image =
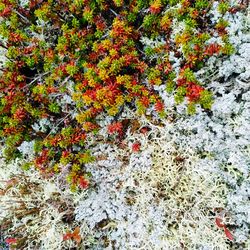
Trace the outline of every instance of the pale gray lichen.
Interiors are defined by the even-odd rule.
[[[76,211],[79,220],[93,227],[98,224],[100,219],[114,221],[110,230],[99,230],[99,238],[108,237],[109,247],[106,249],[112,249],[112,244],[118,249],[172,249],[180,247],[180,243],[190,249],[212,249],[216,247],[223,249],[230,249],[223,231],[216,228],[214,215],[204,212],[210,211],[214,208],[222,207],[231,228],[235,243],[239,243],[238,248],[246,248],[250,246],[247,236],[249,232],[249,187],[250,149],[249,145],[250,139],[250,116],[249,53],[249,36],[246,31],[248,27],[244,14],[226,15],[231,24],[228,29],[231,41],[235,48],[235,53],[227,59],[223,58],[211,57],[206,64],[204,69],[196,73],[198,79],[211,89],[215,96],[214,103],[210,112],[206,113],[199,106],[195,115],[186,117],[186,103],[177,106],[175,111],[170,107],[174,107],[174,99],[161,87],[157,87],[169,112],[174,114],[177,119],[173,122],[166,122],[162,130],[140,118],[140,122],[147,125],[153,130],[147,140],[141,134],[128,134],[127,142],[140,141],[144,152],[150,152],[150,157],[140,154],[130,157],[127,163],[122,165],[117,157],[121,152],[117,148],[109,149],[107,160],[101,162],[99,167],[89,165],[88,170],[93,173],[93,178],[98,184],[98,189],[92,193],[86,204],[90,204],[96,199],[98,204],[97,214],[101,214],[102,218],[91,220],[94,211],[93,209],[90,216],[83,216],[90,207],[81,201]],[[184,154],[186,163],[183,176],[178,176],[177,170],[179,169],[173,161],[174,150],[180,155]],[[187,210],[188,198],[191,194],[196,197],[197,204]],[[173,194],[169,188],[177,181],[181,192]],[[154,200],[160,189],[163,195],[155,206]],[[179,221],[177,211],[182,211],[184,215]],[[106,148],[101,146],[98,151],[105,154]],[[126,198],[131,204],[129,209],[125,203]],[[101,243],[96,245],[96,250],[103,247]],[[175,222],[175,229],[171,225],[171,221]],[[219,14],[214,13],[214,18],[217,19]],[[156,187],[156,182],[160,182],[161,186]],[[162,197],[168,197],[167,201]],[[127,197],[127,188],[129,193]]]

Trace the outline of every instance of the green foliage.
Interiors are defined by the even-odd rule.
[[[49,110],[54,113],[60,113],[60,106],[56,103],[52,103],[50,104],[49,105]]]
[[[66,71],[70,76],[74,76],[74,74],[76,74],[78,70],[78,68],[74,65],[67,65],[66,67]]]
[[[30,169],[32,166],[33,165],[29,162],[25,162],[21,167],[22,169],[26,171]]]
[[[219,4],[218,9],[221,14],[225,14],[229,9],[229,7],[230,7],[228,2],[225,1],[221,1]]]
[[[149,29],[151,29],[156,19],[155,15],[150,14],[145,16],[142,24],[144,28],[148,30]]]
[[[195,8],[199,9],[197,10],[206,9],[209,5],[209,1],[205,0],[198,0],[196,1],[195,2]]]
[[[172,80],[168,80],[166,83],[166,90],[169,94],[173,92],[175,88],[175,82]]]
[[[212,93],[206,90],[204,90],[201,94],[200,98],[200,102],[203,108],[208,109],[210,109],[212,105],[213,101],[213,98]]]
[[[175,99],[176,103],[179,104],[183,102],[186,94],[186,88],[184,87],[179,87],[176,92]]]

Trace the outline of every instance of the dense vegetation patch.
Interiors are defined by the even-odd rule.
[[[230,6],[229,1],[183,0],[132,0],[128,1],[118,0],[108,1],[104,0],[32,1],[0,0],[0,23],[1,46],[6,50],[6,61],[1,69],[0,92],[0,136],[5,146],[4,153],[7,161],[21,155],[17,148],[24,142],[34,142],[35,158],[30,162],[26,163],[24,167],[34,164],[42,173],[53,174],[60,172],[65,165],[69,167],[67,179],[74,190],[78,186],[85,188],[89,185],[88,176],[83,165],[95,160],[91,153],[91,143],[98,133],[101,121],[107,116],[113,117],[108,129],[111,140],[115,135],[120,140],[125,136],[126,130],[121,122],[121,115],[125,106],[141,115],[147,110],[155,110],[162,119],[168,115],[162,99],[156,90],[158,86],[165,86],[167,92],[175,95],[176,103],[180,103],[187,99],[189,112],[194,113],[196,103],[209,110],[212,103],[212,95],[195,76],[195,72],[202,68],[207,59],[212,55],[224,56],[233,52],[233,47],[230,45],[226,29],[228,24],[222,17],[227,12],[235,12],[240,6]],[[218,22],[213,22],[213,15],[211,11],[216,1],[222,18]],[[221,38],[221,44],[210,42],[213,36]],[[174,70],[174,64],[179,61],[179,68]]]

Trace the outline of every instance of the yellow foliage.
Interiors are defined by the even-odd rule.
[[[116,115],[119,111],[119,109],[115,106],[113,106],[113,107],[107,110],[107,113],[112,116]]]
[[[87,95],[83,95],[82,98],[82,99],[84,103],[84,104],[89,105],[92,103],[93,103],[93,102],[92,98]]]

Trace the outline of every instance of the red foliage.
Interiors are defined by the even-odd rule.
[[[69,233],[69,232],[64,235],[63,236],[63,240],[65,241],[71,239],[75,240],[78,244],[81,242],[80,229],[79,227],[76,227],[74,231],[72,232],[74,233]]]
[[[113,123],[109,125],[108,126],[108,132],[109,134],[120,133],[122,132],[122,123],[120,122],[117,122]]]
[[[229,230],[224,226],[224,231],[227,238],[231,241],[233,241],[233,236]]]
[[[197,101],[200,97],[201,92],[205,89],[204,88],[198,85],[191,83],[193,84],[190,84],[187,88],[187,95],[188,99],[190,102]]]
[[[140,150],[141,145],[140,142],[136,142],[132,144],[132,151],[135,152],[139,152]]]
[[[76,134],[72,135],[70,140],[71,144],[75,144],[81,141],[84,141],[86,138],[86,134],[84,132],[80,132],[78,133],[74,133]]]
[[[87,180],[82,176],[80,176],[79,179],[79,186],[83,189],[84,189],[88,188],[89,184],[89,181]]]
[[[102,31],[106,28],[106,24],[104,19],[100,16],[96,16],[94,19],[95,24],[97,28],[97,29]]]
[[[149,8],[150,12],[153,14],[157,14],[161,12],[161,6],[162,8],[160,1],[157,1],[153,2]]]
[[[186,84],[186,79],[182,78],[178,78],[177,81],[177,85],[178,87],[182,86]]]
[[[204,53],[206,54],[204,55],[208,55],[211,56],[215,54],[218,54],[220,51],[221,46],[216,43],[212,44],[211,44],[207,46]]]
[[[10,6],[6,6],[2,12],[1,11],[0,16],[4,17],[8,17],[6,16],[10,15],[11,11],[11,7]]]
[[[16,119],[20,121],[24,120],[24,119],[26,116],[26,111],[22,108],[18,108],[14,114],[14,119]]]
[[[66,150],[62,152],[62,156],[63,158],[67,158],[70,154],[70,152]]]
[[[217,226],[221,228],[225,227],[224,226],[223,222],[222,224],[222,219],[217,217],[216,217],[215,221]]]
[[[145,106],[143,107],[147,107],[145,108],[149,107],[150,103],[150,101],[148,97],[142,97],[140,101],[141,101],[141,103]]]
[[[157,101],[155,104],[155,109],[157,112],[161,112],[164,111],[164,105],[161,101]]]
[[[17,43],[15,42],[19,42],[23,40],[20,34],[17,34],[13,32],[11,32],[10,35],[9,41]]]
[[[215,220],[216,225],[220,228],[224,228],[223,229],[227,238],[231,241],[233,241],[234,238],[233,237],[232,233],[227,229],[226,225],[222,223],[222,219],[218,217],[216,217]]]
[[[148,127],[142,127],[139,132],[143,134],[144,134],[148,133],[151,129]]]
[[[39,167],[43,165],[44,165],[48,158],[48,151],[49,153],[48,149],[43,149],[41,155],[36,158],[35,161],[35,165]]]
[[[5,135],[9,135],[17,133],[18,129],[15,127],[7,127],[9,128],[4,128],[4,131]]]
[[[8,238],[4,241],[8,244],[15,244],[17,241],[17,239],[15,238]]]

